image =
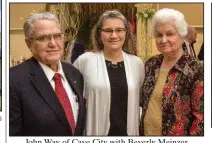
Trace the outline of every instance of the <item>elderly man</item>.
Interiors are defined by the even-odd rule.
[[[184,38],[184,42],[183,47],[182,45],[184,51],[194,57],[196,57],[196,55],[193,44],[196,43],[197,33],[196,29],[193,27],[188,26],[188,32],[186,36]]]
[[[70,64],[61,62],[60,61],[63,51],[63,39],[64,37],[58,20],[56,16],[48,12],[40,12],[32,15],[28,18],[24,25],[25,42],[32,53],[32,58],[15,67],[11,68],[9,74],[10,78],[9,85],[10,90],[9,93],[9,132],[10,136],[62,136],[81,135],[84,127],[84,111],[85,113],[83,98],[83,78],[80,72]]]

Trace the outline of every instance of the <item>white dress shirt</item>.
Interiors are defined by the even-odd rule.
[[[193,55],[191,53],[190,45],[189,47],[189,41],[188,43],[185,39],[184,41],[189,55]],[[193,49],[192,48],[192,50],[193,50]]]
[[[58,72],[61,76],[62,82],[67,94],[71,104],[73,113],[74,115],[75,125],[77,121],[79,107],[78,102],[77,96],[73,91],[68,81],[67,80],[63,71],[63,70],[60,60],[58,63],[58,69],[57,74]],[[48,79],[53,89],[55,90],[55,83],[53,78],[56,72],[54,72],[51,68],[44,64],[40,62],[39,63],[40,65]]]

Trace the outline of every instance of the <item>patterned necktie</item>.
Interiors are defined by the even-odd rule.
[[[74,117],[70,101],[69,100],[69,99],[64,87],[63,86],[61,79],[61,75],[59,73],[55,73],[54,77],[53,78],[55,82],[55,91],[58,98],[64,110],[70,126],[72,130],[72,134],[74,135],[75,129],[75,124]]]

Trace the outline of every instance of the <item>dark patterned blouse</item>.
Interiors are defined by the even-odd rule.
[[[184,54],[178,61],[174,67],[170,69],[166,81],[163,91],[162,108],[162,136],[175,136],[204,135],[204,122],[203,117],[204,108],[203,85],[203,65],[194,58],[186,54]],[[141,130],[141,135],[143,135],[143,122],[144,116],[148,106],[149,101],[156,83],[163,57],[162,53],[153,57],[148,60],[145,64],[145,78],[142,89],[142,97],[140,102],[142,107]]]

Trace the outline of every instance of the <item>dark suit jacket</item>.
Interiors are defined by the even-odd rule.
[[[9,135],[12,136],[71,136],[72,132],[62,106],[59,101],[53,89],[44,72],[39,64],[36,59],[32,58],[23,63],[10,69],[9,77],[9,89],[10,87],[9,96]],[[84,127],[84,119],[85,111],[83,99],[83,78],[80,72],[75,68],[71,65],[66,63],[62,63],[62,66],[67,79],[72,88],[78,97],[79,108],[78,119],[76,124],[75,135],[81,135]]]
[[[191,44],[191,45],[194,55],[195,59],[196,57],[196,53],[194,49],[194,43]]]
[[[188,50],[186,46],[185,42],[183,42],[182,47],[183,51],[187,54],[188,54]]]
[[[201,46],[200,51],[198,55],[198,59],[200,60],[204,60],[204,42]]]
[[[84,45],[81,44],[77,42],[75,42],[72,52],[71,61],[71,63],[75,63],[74,62],[79,56],[85,52]]]

